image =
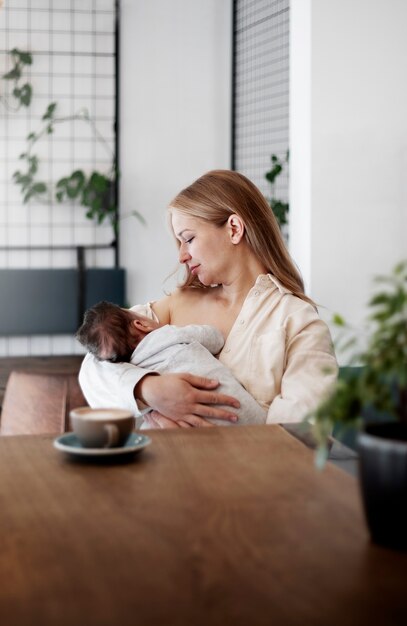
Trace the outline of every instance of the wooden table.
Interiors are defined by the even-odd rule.
[[[5,626],[83,625],[88,626],[166,625],[211,626],[359,625],[390,626],[407,624],[407,555],[371,545],[365,525],[356,480],[335,467],[328,465],[322,473],[315,470],[312,452],[276,425],[151,432],[152,445],[125,463],[99,463],[71,460],[53,447],[49,436],[0,437],[0,623]]]

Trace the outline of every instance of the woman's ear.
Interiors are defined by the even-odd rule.
[[[229,216],[227,223],[229,228],[230,237],[232,244],[238,244],[241,240],[244,234],[245,230],[245,225],[241,217],[237,214],[233,214]]]

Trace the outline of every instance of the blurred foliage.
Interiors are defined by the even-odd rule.
[[[369,415],[384,416],[407,424],[407,260],[399,263],[390,275],[376,277],[375,282],[376,288],[368,304],[370,312],[367,318],[368,339],[366,348],[352,356],[350,365],[358,364],[359,368],[349,367],[345,376],[339,379],[331,395],[321,403],[314,413],[305,419],[310,422],[319,445],[319,460],[321,465],[327,455],[327,439],[331,433],[333,426],[339,424],[360,427]],[[334,319],[336,325],[346,329],[346,324],[342,317],[338,315]],[[357,337],[351,336],[346,345],[347,348],[356,345]]]
[[[271,162],[272,166],[270,170],[266,172],[265,177],[271,185],[271,196],[268,200],[270,206],[273,211],[280,226],[280,228],[288,222],[289,203],[281,200],[275,197],[276,180],[288,165],[289,159],[289,151],[287,151],[284,159],[280,159],[277,155],[273,154],[271,156]]]
[[[12,95],[17,101],[18,104],[17,109],[23,106],[27,107],[30,105],[32,97],[32,87],[30,83],[22,83],[22,79],[24,68],[24,66],[28,66],[32,64],[32,56],[30,53],[22,51],[17,48],[13,48],[9,53],[11,57],[13,65],[10,71],[2,75],[2,79],[13,82]]]

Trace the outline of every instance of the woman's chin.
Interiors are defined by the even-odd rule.
[[[212,285],[212,282],[208,279],[204,277],[197,275],[199,276],[197,276],[200,282],[203,286],[208,287]]]

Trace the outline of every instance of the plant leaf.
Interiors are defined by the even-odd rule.
[[[346,325],[344,318],[339,314],[337,313],[335,313],[332,318],[333,325],[334,324],[338,326],[342,326],[342,327]]]
[[[56,102],[53,102],[49,104],[46,111],[42,117],[42,120],[51,119],[53,118],[53,114],[56,108],[57,104]]]
[[[32,191],[36,194],[40,194],[46,192],[47,188],[45,183],[41,182],[36,182],[32,187]]]
[[[17,64],[7,73],[3,75],[3,79],[10,80],[18,80],[21,76],[21,69],[19,64]]]
[[[18,57],[21,62],[22,63],[26,65],[31,65],[32,63],[32,56],[31,54],[27,52],[19,51],[18,49],[14,49],[14,52]]]

